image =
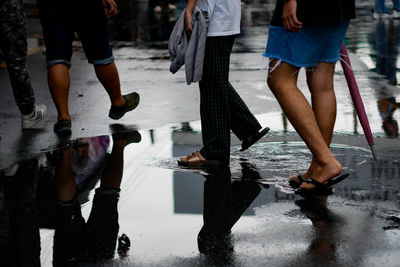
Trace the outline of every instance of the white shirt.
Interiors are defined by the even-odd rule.
[[[210,21],[208,33],[208,36],[226,36],[238,34],[240,33],[241,7],[241,0],[197,0],[197,6],[204,10],[208,11],[210,15]]]

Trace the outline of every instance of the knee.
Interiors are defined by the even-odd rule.
[[[273,94],[277,95],[280,91],[285,90],[285,88],[290,87],[291,87],[291,83],[287,80],[282,79],[279,75],[275,75],[270,73],[268,76],[267,80],[267,84]]]
[[[279,83],[275,77],[270,72],[267,78],[267,84],[268,86],[272,92],[276,91],[277,86],[278,88]]]

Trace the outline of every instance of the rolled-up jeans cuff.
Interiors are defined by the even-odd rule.
[[[92,60],[88,60],[89,63],[95,65],[106,65],[112,63],[114,61],[114,57],[112,56],[104,59]]]
[[[48,60],[47,63],[47,68],[49,68],[57,64],[64,64],[68,66],[69,69],[71,65],[71,62],[67,60],[63,59],[55,59],[53,60]]]

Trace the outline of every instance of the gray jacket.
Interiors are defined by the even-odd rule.
[[[203,64],[206,40],[207,36],[209,19],[208,12],[197,7],[194,8],[192,19],[193,31],[191,36],[189,38],[185,30],[185,9],[181,14],[170,36],[169,41],[168,48],[171,60],[170,70],[173,74],[177,72],[179,68],[185,65],[186,79],[188,85],[194,82],[201,81],[203,69]]]

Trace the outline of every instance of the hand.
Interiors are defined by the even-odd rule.
[[[105,13],[109,19],[110,17],[110,19],[114,17],[118,14],[118,9],[117,5],[114,0],[103,0],[103,4],[105,12]]]
[[[185,12],[185,30],[189,37],[190,36],[191,36],[193,30],[192,21],[192,13],[190,12]]]
[[[283,23],[285,29],[292,32],[296,32],[300,30],[302,27],[302,22],[298,21],[296,13],[297,9],[297,0],[288,0],[290,1],[285,1],[282,16]]]

